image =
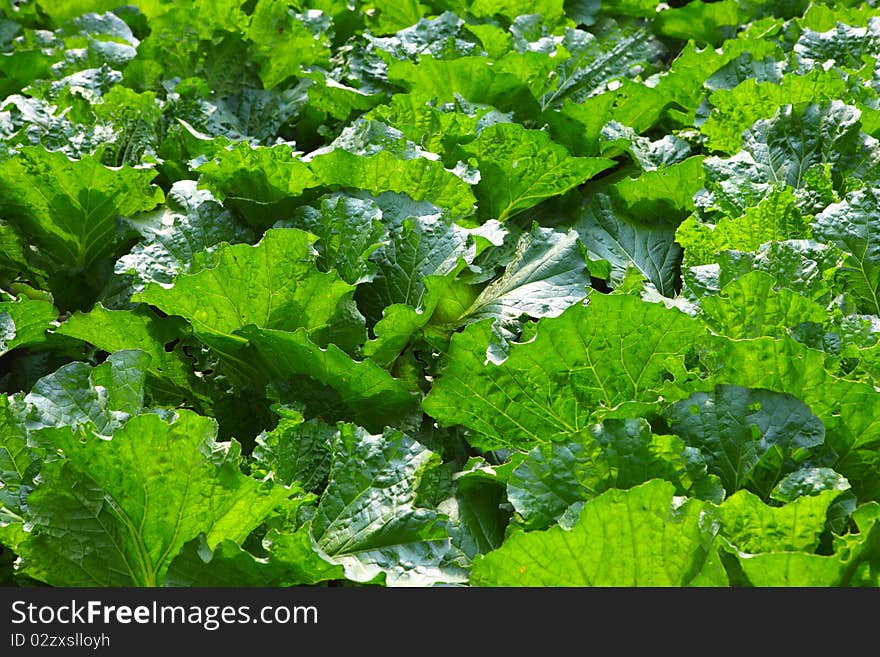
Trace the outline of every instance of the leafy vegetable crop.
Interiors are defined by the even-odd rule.
[[[60,586],[283,586],[316,584],[546,586],[879,586],[880,566],[880,9],[874,1],[736,0],[680,2],[571,0],[178,1],[40,0],[7,4],[0,19],[0,439],[0,582]]]

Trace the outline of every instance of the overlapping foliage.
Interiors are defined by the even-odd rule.
[[[283,586],[311,584],[545,586],[879,586],[880,572],[880,13],[874,1],[724,0],[720,2],[427,0],[305,1],[40,0],[7,4],[0,18],[0,574],[3,583],[67,586]]]

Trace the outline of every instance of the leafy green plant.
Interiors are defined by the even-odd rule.
[[[0,16],[0,564],[2,582],[59,586],[880,586],[880,9],[873,0],[628,2],[291,1],[35,0],[6,4]]]

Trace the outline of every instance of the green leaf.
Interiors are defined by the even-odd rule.
[[[320,556],[313,547],[309,526],[307,525],[290,534],[271,531],[263,541],[264,546],[271,550],[267,556],[255,556],[229,539],[219,543],[213,551],[208,546],[203,535],[186,544],[171,564],[163,582],[165,587],[284,587],[315,584],[328,580],[343,579],[342,567],[330,563]]]
[[[375,195],[388,191],[405,193],[417,201],[427,201],[448,210],[455,217],[463,217],[472,214],[475,200],[469,184],[449,170],[445,169],[441,162],[423,157],[416,157],[412,159],[399,159],[384,149],[367,156],[357,155],[341,148],[336,148],[328,152],[315,156],[310,163],[310,168],[324,185],[363,189]]]
[[[18,347],[31,345],[45,341],[46,332],[57,318],[58,314],[52,303],[37,299],[29,299],[24,296],[7,301],[0,301],[0,357]]]
[[[179,274],[171,288],[152,282],[132,299],[149,303],[170,315],[179,315],[190,321],[197,336],[209,345],[225,351],[233,350],[243,344],[243,339],[232,334],[237,329],[251,323],[263,328],[292,331],[303,327],[320,345],[334,339],[340,346],[351,347],[362,342],[363,331],[352,302],[354,286],[347,284],[334,273],[321,273],[315,267],[316,252],[313,247],[316,237],[297,229],[283,228],[268,230],[256,246],[245,244],[225,246],[218,250],[215,265],[191,274]]]
[[[474,16],[485,18],[496,16],[501,16],[510,20],[522,15],[531,13],[540,14],[543,20],[550,24],[562,17],[564,9],[562,0],[539,0],[533,3],[526,0],[510,0],[503,2],[496,0],[477,0],[466,4]]]
[[[517,124],[502,123],[486,127],[476,140],[461,147],[465,152],[476,159],[481,175],[476,191],[482,215],[504,221],[543,200],[566,192],[615,164],[612,160],[601,158],[573,158],[564,147],[553,143],[548,133],[542,131],[528,130]]]
[[[731,216],[741,216],[746,208],[757,204],[776,185],[781,183],[797,190],[808,187],[820,170],[828,169],[834,190],[841,191],[844,180],[850,177],[872,178],[880,160],[880,151],[873,140],[861,134],[858,109],[835,100],[828,103],[781,107],[772,118],[758,121],[744,134],[743,150],[729,159],[709,158],[705,160],[707,193],[697,200],[697,206],[707,211],[719,210]]]
[[[829,206],[813,219],[813,234],[817,239],[833,243],[847,254],[844,266],[840,273],[846,288],[856,297],[858,306],[865,313],[880,314],[880,241],[877,234],[880,229],[880,188],[869,187],[848,194],[844,201]]]
[[[277,426],[272,430],[257,437],[253,455],[252,469],[258,470],[261,475],[271,475],[273,479],[285,485],[297,484],[306,490],[317,492],[324,488],[330,470],[331,448],[337,429],[315,418],[305,421],[300,413],[285,409]]]
[[[384,194],[375,200],[382,212],[382,222],[388,232],[388,242],[370,255],[377,270],[371,282],[358,288],[358,302],[368,316],[378,319],[383,309],[394,304],[405,304],[417,309],[423,305],[427,291],[425,279],[430,276],[444,276],[456,270],[460,259],[471,262],[476,254],[469,231],[449,221],[438,208],[427,203],[415,203],[400,195]]]
[[[73,362],[38,380],[24,400],[28,407],[27,422],[29,429],[49,427],[70,427],[76,429],[82,426],[91,427],[99,434],[108,436],[134,416],[140,413],[143,407],[144,385],[149,356],[143,351],[131,350],[112,353],[103,364],[93,367],[81,362]]]
[[[320,182],[306,163],[296,158],[288,145],[255,148],[243,142],[230,149],[219,150],[214,157],[198,166],[199,187],[210,190],[224,205],[238,212],[252,225],[265,228],[281,217],[289,215],[298,204],[296,198],[306,189],[318,186]]]
[[[676,239],[683,248],[685,261],[689,265],[698,265],[716,262],[719,258],[719,253],[726,250],[757,251],[768,242],[806,237],[809,223],[797,207],[797,200],[793,191],[786,188],[775,188],[767,191],[766,196],[755,205],[743,208],[743,212],[736,216],[724,216],[714,224],[704,223],[692,215],[677,228]]]
[[[569,530],[557,526],[545,531],[515,534],[507,539],[501,548],[475,560],[470,584],[480,586],[688,586],[699,585],[722,586],[728,583],[713,550],[715,531],[710,521],[711,509],[704,503],[693,499],[676,504],[674,486],[669,483],[655,480],[627,491],[612,490],[585,504],[578,520]]]
[[[688,446],[697,450],[711,472],[720,476],[723,487],[730,493],[746,487],[766,499],[783,474],[795,470],[794,464],[802,452],[813,450],[824,443],[825,427],[803,402],[788,394],[729,385],[717,385],[711,393],[698,392],[668,407],[665,412],[672,431],[682,437]]]
[[[344,566],[347,579],[366,583],[384,575],[386,585],[427,585],[439,582],[452,583],[464,581],[464,571],[444,561],[451,546],[445,520],[435,511],[415,506],[415,495],[421,476],[437,457],[431,452],[399,431],[390,429],[381,435],[372,435],[351,425],[341,425],[339,437],[334,447],[334,457],[329,484],[321,498],[311,527],[318,546],[334,562]]]
[[[598,193],[591,196],[585,203],[574,225],[574,229],[578,232],[591,260],[605,260],[611,264],[611,283],[615,286],[621,283],[629,267],[633,266],[665,296],[674,296],[681,254],[681,250],[676,243],[676,224],[660,218],[646,220],[629,210],[619,201],[607,194]]]
[[[838,491],[825,491],[813,496],[800,497],[780,507],[769,506],[750,492],[740,490],[723,502],[718,509],[718,518],[721,524],[721,534],[730,540],[738,549],[749,553],[795,551],[812,552],[816,550],[825,527],[827,513],[832,502],[839,495]]]
[[[658,60],[663,52],[663,45],[642,25],[618,24],[611,20],[605,20],[594,27],[592,32],[567,28],[559,42],[560,54],[567,55],[548,78],[548,86],[553,87],[540,97],[541,109],[559,107],[565,99],[580,103],[605,89],[608,82],[633,77]]]
[[[528,343],[511,345],[509,358],[499,365],[485,363],[490,324],[478,322],[453,338],[445,368],[422,404],[427,413],[444,425],[461,424],[475,433],[468,440],[481,446],[500,446],[527,449],[539,443],[567,439],[586,430],[592,415],[617,408],[631,401],[654,403],[670,379],[684,378],[683,357],[702,330],[698,322],[680,312],[626,295],[612,296],[592,294],[588,306],[574,305],[558,317],[539,320],[536,337]]]
[[[160,586],[170,564],[185,543],[204,532],[211,547],[226,539],[240,542],[292,491],[276,486],[268,487],[239,473],[237,448],[215,444],[216,422],[187,411],[180,411],[170,422],[152,413],[134,417],[109,440],[88,431],[75,433],[68,428],[42,430],[41,438],[64,451],[65,459],[46,463],[41,472],[41,483],[28,498],[28,510],[34,530],[21,547],[24,573],[53,586]]]
[[[27,495],[33,486],[33,480],[39,470],[42,456],[37,451],[28,447],[23,405],[18,399],[0,395],[0,481],[4,482],[0,490],[0,509],[8,515],[24,515]],[[23,519],[20,518],[11,524],[23,524]],[[0,520],[0,527],[5,523]]]
[[[856,27],[839,22],[827,31],[819,32],[809,29],[804,29],[794,47],[794,51],[802,63],[810,67],[819,66],[832,59],[836,65],[849,69],[858,70],[864,65],[864,57],[877,58],[880,54],[880,23],[876,20],[868,20],[866,27]]]
[[[356,361],[332,343],[324,349],[312,341],[304,329],[293,332],[265,329],[247,326],[235,333],[249,341],[259,356],[262,368],[272,377],[294,386],[296,399],[312,407],[312,411],[340,419],[350,418],[376,431],[409,415],[416,407],[417,401],[406,385],[369,359]]]
[[[764,82],[753,78],[745,80],[732,89],[719,89],[710,94],[709,101],[713,107],[706,121],[699,129],[708,138],[707,145],[710,149],[733,154],[740,149],[744,132],[757,120],[771,118],[781,105],[821,101],[830,101],[847,95],[847,87],[839,71],[835,69],[827,70],[818,68],[805,75],[790,73],[782,77],[780,81]]]
[[[700,42],[718,45],[727,37],[733,34],[735,26],[745,21],[745,17],[741,12],[739,0],[723,0],[719,2],[707,3],[700,0],[682,6],[659,12],[657,16],[657,29],[661,34],[684,40],[691,39]]]
[[[257,3],[246,33],[254,48],[256,61],[260,62],[260,76],[266,89],[270,89],[278,85],[290,76],[298,74],[302,68],[329,63],[330,44],[327,32],[330,26],[330,18],[324,15],[298,14],[284,2],[272,2],[263,0]]]
[[[867,586],[876,587],[880,582],[880,505],[870,502],[854,512],[860,532],[835,539],[835,554],[829,556],[799,552],[774,552],[751,555],[739,555],[739,564],[751,584],[758,587],[781,586],[805,587],[830,586]]]
[[[516,511],[521,515],[527,529],[543,529],[556,522],[572,509],[610,488],[626,489],[654,478],[675,482],[680,478],[677,470],[681,464],[674,463],[667,451],[668,438],[654,435],[645,419],[608,419],[589,428],[579,441],[541,444],[534,448],[512,473],[507,483],[508,498]],[[676,450],[680,453],[684,446],[679,443]]]
[[[533,318],[556,317],[569,307],[585,299],[590,281],[585,261],[580,251],[577,232],[571,231],[564,233],[536,225],[521,237],[502,274],[486,286],[461,316],[468,324],[488,318],[495,319],[495,326],[505,340],[517,337],[520,329],[520,319],[523,315]]]
[[[634,214],[646,215],[653,212],[674,213],[685,213],[694,210],[693,196],[703,187],[703,156],[696,155],[671,165],[662,167],[654,171],[645,171],[636,178],[624,178],[613,185],[614,192]]]
[[[139,349],[150,357],[145,369],[151,380],[151,385],[166,388],[168,384],[177,392],[188,392],[192,385],[191,364],[174,344],[182,335],[182,322],[174,318],[160,318],[145,305],[140,305],[132,310],[109,310],[99,303],[88,313],[77,312],[58,327],[55,333],[81,340],[109,353],[125,350]]]
[[[39,147],[26,147],[16,156],[0,164],[0,202],[5,208],[4,215],[11,224],[37,248],[36,253],[29,253],[29,262],[19,264],[26,269],[33,268],[49,271],[52,290],[64,309],[83,304],[100,288],[102,275],[94,270],[104,261],[118,255],[122,244],[117,236],[116,218],[152,208],[163,199],[162,190],[149,184],[156,174],[153,170],[127,167],[110,170],[90,155],[74,162],[61,152],[49,152]],[[73,289],[74,281],[80,290]]]
[[[720,334],[733,338],[750,338],[765,335],[777,336],[786,334],[803,322],[822,324],[827,320],[827,312],[816,303],[796,292],[786,288],[777,289],[774,277],[762,271],[752,271],[725,286],[719,296],[707,296],[701,300],[704,317],[711,328]]]
[[[183,180],[175,183],[169,192],[164,207],[156,211],[135,217],[130,223],[142,235],[142,240],[118,260],[115,267],[115,273],[132,275],[134,291],[139,293],[147,283],[171,284],[179,273],[192,273],[198,269],[202,252],[214,252],[221,242],[234,243],[253,241],[253,233],[246,227],[239,224],[213,197],[209,191],[197,189],[195,181]]]
[[[318,237],[315,247],[318,251],[317,266],[321,271],[335,270],[342,279],[353,285],[371,281],[376,273],[376,265],[370,261],[370,255],[388,242],[387,230],[382,222],[382,211],[374,201],[340,194],[322,197],[319,208],[304,206],[297,209],[293,219],[288,222],[279,222],[276,226],[289,224],[312,233]]]

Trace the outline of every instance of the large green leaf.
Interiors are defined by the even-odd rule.
[[[57,318],[58,314],[52,303],[38,299],[30,299],[23,296],[7,301],[0,301],[0,357],[18,347],[30,345],[44,341],[46,336],[46,332]]]
[[[874,142],[860,133],[860,111],[837,100],[825,103],[781,107],[772,118],[756,121],[743,137],[743,150],[729,159],[709,158],[705,160],[707,193],[698,199],[698,207],[708,210],[719,210],[731,216],[739,216],[749,207],[757,204],[775,185],[782,184],[798,189],[804,189],[827,168],[833,185],[838,191],[844,188],[844,180],[851,176],[870,178],[875,177],[880,156],[880,151]]]
[[[445,521],[436,511],[415,506],[416,489],[421,476],[437,456],[397,430],[388,429],[383,435],[372,435],[351,425],[341,425],[328,486],[321,498],[311,526],[318,547],[333,561],[344,566],[347,578],[366,583],[382,575],[387,585],[426,585],[439,582],[451,583],[465,581],[465,572],[447,560],[451,545]]]
[[[139,350],[113,352],[102,365],[92,367],[82,362],[73,362],[38,380],[24,400],[28,407],[28,428],[91,426],[99,435],[110,435],[131,417],[141,412],[143,406],[144,386],[147,365],[150,359],[147,353]]]
[[[329,562],[316,551],[311,537],[310,526],[306,525],[292,533],[280,533],[275,530],[269,532],[263,542],[263,546],[268,552],[268,556],[255,556],[232,540],[225,540],[211,550],[203,535],[187,543],[171,564],[164,579],[164,586],[177,587],[282,587],[316,584],[327,580],[342,579],[344,575],[342,567]]]
[[[352,302],[354,286],[347,284],[334,273],[320,273],[315,266],[314,236],[297,229],[275,229],[267,231],[257,246],[243,244],[223,247],[217,252],[215,265],[191,274],[179,274],[170,288],[153,282],[133,298],[157,307],[167,314],[182,316],[191,323],[196,334],[209,345],[227,351],[243,344],[243,339],[232,335],[236,329],[252,323],[262,328],[292,331],[303,327],[320,345],[332,340],[343,346],[351,347],[362,342],[363,330]]]
[[[719,385],[710,393],[699,392],[670,406],[665,413],[672,431],[683,437],[688,446],[697,450],[711,472],[717,474],[728,493],[747,487],[766,498],[783,474],[795,470],[795,458],[804,459],[804,453],[823,444],[825,429],[822,423],[803,402],[790,395],[764,390],[751,390],[737,386]]]
[[[476,444],[525,448],[553,440],[565,440],[586,430],[592,416],[633,401],[654,403],[671,379],[685,378],[683,356],[703,330],[697,321],[680,312],[630,296],[606,296],[595,293],[589,297],[589,305],[574,305],[557,318],[544,318],[538,324],[536,337],[528,343],[512,345],[508,359],[499,365],[485,363],[490,324],[481,322],[454,336],[445,368],[422,404],[426,411],[444,425],[461,424],[475,433],[470,440]]]
[[[233,243],[253,241],[253,233],[246,227],[238,224],[228,211],[223,209],[209,191],[197,189],[195,181],[183,180],[175,183],[169,192],[164,207],[153,212],[138,216],[130,222],[142,236],[141,242],[135,245],[117,261],[115,268],[116,274],[128,274],[134,278],[134,291],[141,291],[146,283],[171,284],[179,273],[191,273],[199,269],[201,253],[214,251],[221,242]]]
[[[40,440],[60,448],[66,458],[44,464],[39,485],[28,497],[28,513],[34,529],[21,548],[24,573],[54,586],[153,586],[161,584],[169,565],[186,542],[205,532],[211,547],[226,539],[242,542],[274,507],[292,493],[280,486],[262,484],[239,473],[237,446],[215,444],[216,422],[187,411],[180,411],[169,421],[153,413],[133,418],[109,440],[88,430],[76,432],[68,428],[42,430]]]
[[[748,491],[739,491],[724,501],[718,509],[718,517],[721,524],[721,533],[742,551],[749,553],[790,551],[813,552],[818,548],[821,536],[824,531],[829,507],[840,492],[829,490],[814,496],[803,496],[781,507],[769,506]]]
[[[674,487],[670,483],[654,480],[627,491],[612,490],[585,504],[577,522],[569,529],[557,526],[545,531],[513,534],[501,548],[475,560],[470,584],[482,586],[722,586],[728,583],[714,549],[715,530],[711,522],[712,510],[706,504],[694,499],[676,504]]]
[[[292,387],[295,400],[305,402],[311,411],[337,419],[351,419],[377,431],[402,420],[417,408],[417,400],[407,386],[369,359],[357,361],[333,344],[323,348],[311,340],[304,329],[290,332],[248,326],[238,331],[237,335],[247,339],[259,355],[261,364],[271,377],[287,382]]]
[[[574,225],[591,258],[605,260],[611,264],[611,283],[616,286],[621,283],[629,267],[634,267],[665,296],[674,296],[682,250],[676,242],[676,223],[667,221],[660,217],[647,218],[631,212],[619,201],[607,194],[595,194],[586,201]]]
[[[89,313],[76,312],[56,329],[55,333],[85,341],[99,349],[111,353],[126,350],[138,349],[149,355],[149,362],[145,369],[151,378],[151,385],[173,392],[186,394],[192,387],[191,364],[176,343],[182,335],[183,323],[179,318],[161,318],[145,305],[140,305],[132,310],[110,310],[97,303]]]
[[[113,169],[103,166],[97,158],[87,156],[75,161],[60,152],[49,152],[40,147],[25,147],[17,156],[0,163],[0,203],[4,208],[4,218],[36,248],[28,252],[28,261],[18,263],[22,270],[49,278],[51,288],[64,308],[86,304],[107,278],[100,267],[119,253],[122,243],[118,236],[117,217],[151,209],[163,199],[162,190],[149,184],[156,174],[152,169],[136,169],[126,166]]]
[[[488,318],[494,319],[496,329],[505,340],[518,337],[521,317],[541,318],[558,316],[567,308],[585,299],[590,281],[585,261],[581,252],[577,233],[571,230],[566,233],[534,225],[530,231],[521,237],[502,274],[483,288],[473,302],[454,323],[473,322]]]
[[[704,316],[709,326],[720,334],[733,338],[749,338],[764,335],[783,335],[803,322],[812,322],[820,325],[827,320],[827,313],[820,305],[792,290],[785,288],[775,290],[775,277],[761,271],[752,271],[726,285],[718,296],[708,296],[701,300]]]
[[[759,587],[782,586],[806,587],[827,586],[864,586],[877,587],[880,583],[880,504],[870,503],[856,510],[853,514],[860,532],[835,539],[835,554],[823,555],[797,551],[785,551],[738,555],[739,565],[751,585]]]
[[[528,130],[517,124],[499,123],[484,129],[476,140],[462,147],[467,154],[475,158],[480,171],[480,179],[476,191],[482,216],[504,221],[547,198],[564,193],[614,165],[614,161],[604,158],[579,158],[571,156],[563,146],[553,143],[548,133],[542,131]]]
[[[508,499],[529,529],[543,529],[578,508],[580,504],[611,488],[625,489],[656,478],[678,483],[683,477],[684,463],[681,456],[684,446],[676,437],[654,435],[645,419],[609,420],[594,425],[577,441],[547,443],[536,446],[512,473],[507,483]]]
[[[318,64],[326,65],[329,60],[329,17],[319,14],[298,14],[285,3],[263,0],[257,3],[248,27],[247,36],[253,44],[257,60],[261,63],[260,75],[266,89],[272,89],[290,76],[298,74],[301,69]]]
[[[844,201],[829,206],[813,219],[813,234],[817,239],[833,243],[848,254],[844,268],[840,273],[848,290],[856,297],[858,305],[865,313],[880,314],[880,231],[880,188],[869,187],[848,194]]]

